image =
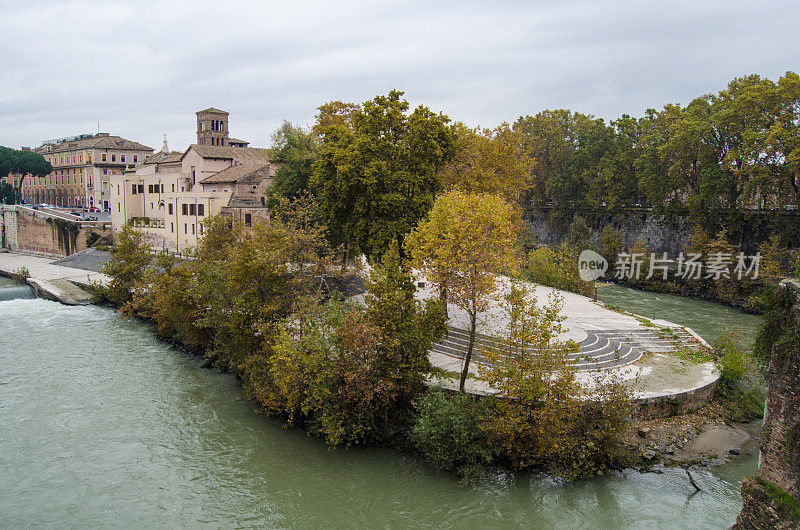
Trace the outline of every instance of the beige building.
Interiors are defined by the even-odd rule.
[[[42,177],[28,177],[23,180],[21,193],[24,200],[30,204],[45,203],[66,207],[97,207],[103,209],[110,209],[110,178],[114,175],[121,175],[123,171],[145,160],[153,152],[152,148],[118,136],[112,136],[107,133],[99,133],[95,135],[88,134],[44,142],[35,151],[39,153],[53,166],[53,170],[49,175]]]
[[[203,232],[203,222],[208,216],[223,213],[250,226],[257,218],[266,217],[266,197],[264,193],[278,167],[268,161],[268,150],[225,145],[229,140],[227,133],[227,113],[217,114],[201,111],[198,115],[198,144],[192,145],[183,153],[170,153],[166,147],[131,170],[111,176],[110,187],[112,225],[118,231],[126,222],[141,229],[155,249],[184,253],[194,247]],[[211,116],[218,117],[220,122],[201,127],[200,120]],[[207,126],[214,134],[205,136]]]

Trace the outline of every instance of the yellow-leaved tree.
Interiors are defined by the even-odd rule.
[[[517,267],[516,241],[522,224],[521,217],[511,204],[498,195],[488,194],[476,194],[453,191],[442,195],[437,199],[427,219],[421,222],[406,240],[406,248],[414,266],[422,272],[430,283],[446,294],[447,300],[467,312],[470,322],[468,351],[465,358],[460,381],[460,390],[463,392],[474,347],[478,314],[486,310],[497,290],[497,274]]]

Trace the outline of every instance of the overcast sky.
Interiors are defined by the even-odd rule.
[[[171,149],[182,149],[195,141],[195,112],[212,105],[230,112],[231,135],[263,147],[282,120],[311,125],[318,105],[331,100],[360,102],[395,88],[405,91],[408,100],[472,125],[492,126],[549,108],[567,108],[609,119],[625,113],[639,117],[647,107],[660,107],[669,102],[687,103],[697,96],[722,89],[732,78],[754,72],[775,80],[787,70],[797,71],[800,57],[800,3],[796,1],[578,1],[462,2],[405,0],[401,2],[305,1],[78,1],[0,0],[0,146],[37,146],[46,139],[98,131],[117,134],[159,149],[166,133]]]

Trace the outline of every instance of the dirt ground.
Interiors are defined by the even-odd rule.
[[[726,420],[714,402],[694,413],[667,418],[633,422],[626,436],[627,444],[642,456],[645,462],[650,464],[711,466],[722,464],[741,455],[752,454],[758,452],[758,434],[760,430],[761,421],[739,423]]]

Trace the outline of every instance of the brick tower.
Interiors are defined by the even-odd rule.
[[[229,146],[229,134],[228,121],[229,113],[212,107],[197,112],[197,144],[202,145],[225,146]]]

